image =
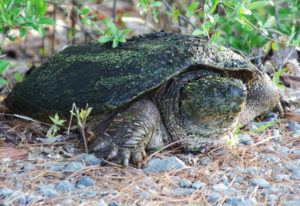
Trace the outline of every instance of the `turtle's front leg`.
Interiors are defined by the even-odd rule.
[[[127,167],[130,160],[130,158],[137,167],[141,167],[142,160],[146,157],[145,149],[151,137],[156,138],[163,138],[156,135],[162,133],[156,131],[160,129],[161,118],[160,120],[160,114],[155,104],[149,100],[143,99],[136,102],[131,105],[124,111],[118,113],[112,120],[102,134],[96,137],[95,141],[92,144],[92,150],[100,157],[109,160],[117,159],[119,163]]]

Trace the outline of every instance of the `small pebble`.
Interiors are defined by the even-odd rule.
[[[276,145],[272,147],[274,148],[274,149],[280,153],[285,156],[288,156],[289,150],[289,148],[285,146]]]
[[[292,154],[295,154],[297,158],[300,158],[300,149],[294,149],[292,152]]]
[[[227,197],[225,201],[225,203],[230,204],[228,205],[241,206],[254,205],[256,202],[251,199],[243,197],[244,196],[239,196],[235,197]]]
[[[265,154],[267,155],[263,155],[261,158],[262,161],[267,162],[276,163],[281,161],[281,160],[278,156],[271,154]]]
[[[292,174],[290,178],[294,180],[300,180],[300,169],[296,169],[298,170],[293,170]]]
[[[80,154],[75,157],[82,160],[84,160],[87,164],[88,165],[96,165],[100,164],[101,160],[100,159],[96,157],[94,153],[93,154],[89,154],[83,153],[84,154]]]
[[[108,206],[118,206],[120,205],[116,202],[114,201],[110,201],[112,202],[109,202]]]
[[[257,185],[261,188],[266,188],[270,187],[270,183],[264,179],[262,178],[254,178],[250,180],[252,181],[251,182],[254,186],[258,186]]]
[[[225,186],[228,186],[229,184],[228,178],[225,174],[225,176],[223,176],[222,175],[221,180]]]
[[[97,196],[95,195],[97,195],[95,190],[94,190],[83,189],[82,191],[81,189],[78,193],[79,195],[83,195],[90,198],[95,197]]]
[[[300,130],[300,125],[296,122],[292,122],[288,124],[287,128],[292,131],[296,131]]]
[[[289,176],[285,174],[276,174],[274,177],[275,180],[278,181],[288,181],[289,180]]]
[[[1,198],[5,199],[9,198],[13,193],[13,190],[12,190],[8,188],[2,188],[4,189],[0,190],[0,199],[3,199]]]
[[[118,191],[114,190],[110,192],[112,193],[111,194],[115,196],[116,195],[119,193]]]
[[[297,200],[291,200],[287,201],[282,205],[285,206],[299,206],[300,204],[300,199],[295,199]]]
[[[212,188],[214,191],[219,192],[224,192],[228,189],[227,188],[223,183],[218,183],[220,184],[213,185]]]
[[[210,193],[209,191],[209,194],[207,198],[208,202],[213,203],[214,203],[221,198],[222,195],[220,193],[211,191]]]
[[[144,172],[147,174],[164,172],[182,168],[186,167],[186,166],[183,161],[179,159],[176,157],[165,157],[167,158],[160,159],[156,158],[150,161],[148,166],[144,169]]]
[[[69,163],[65,169],[65,173],[67,174],[71,174],[70,173],[78,170],[84,168],[84,166],[82,162],[72,162],[70,163]]]
[[[272,130],[272,136],[280,136],[280,130],[279,129],[276,129]]]
[[[287,161],[289,162],[285,162],[284,164],[287,169],[293,172],[294,171],[299,169],[295,164],[293,161]]]
[[[44,186],[40,186],[38,190],[38,193],[42,195],[51,196],[56,195],[58,194],[56,190],[55,190],[53,185],[46,185]]]
[[[203,157],[199,158],[199,161],[202,166],[206,166],[211,160],[212,159],[206,156]]]
[[[251,137],[247,134],[243,134],[238,136],[239,142],[245,145],[249,145],[253,144],[253,141]]]
[[[101,200],[97,202],[94,206],[106,206],[108,205],[104,202],[105,201],[101,199]]]
[[[65,167],[65,165],[51,165],[53,166],[48,166],[46,167],[47,169],[52,171],[55,172],[62,171]]]
[[[294,138],[300,137],[300,130],[299,130],[292,132],[291,137]]]
[[[173,195],[178,196],[187,196],[193,194],[193,193],[195,190],[191,188],[175,188],[173,194]]]
[[[89,186],[93,186],[95,183],[93,179],[89,176],[83,176],[85,177],[81,177],[77,183],[79,185]]]
[[[192,188],[196,189],[200,189],[201,188],[205,185],[207,184],[201,182],[198,180],[196,181],[192,184]]]
[[[185,179],[181,181],[180,181],[178,185],[183,188],[192,188],[192,182],[190,180],[186,179]]]
[[[25,197],[20,197],[17,202],[18,202],[18,204],[22,205],[26,205],[27,201]]]
[[[58,190],[65,192],[72,191],[76,189],[74,184],[67,180],[64,180],[60,181],[60,182],[56,188]]]

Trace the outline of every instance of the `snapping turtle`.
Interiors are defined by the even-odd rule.
[[[90,121],[89,126],[96,136],[95,141],[91,143],[90,150],[95,152],[100,157],[110,159],[117,159],[127,166],[130,159],[139,167],[145,155],[145,148],[157,148],[171,142],[186,139],[179,143],[184,150],[204,153],[219,145],[224,143],[224,138],[232,133],[237,125],[244,124],[261,114],[273,108],[279,100],[279,95],[276,88],[267,76],[261,72],[245,57],[227,48],[209,44],[208,39],[195,36],[158,32],[135,37],[113,49],[110,43],[103,44],[90,42],[84,45],[72,46],[53,56],[38,68],[33,71],[21,84],[17,85],[5,101],[7,106],[14,112],[27,115],[40,120],[48,119],[49,114],[58,112],[61,116],[68,117],[72,103],[76,103],[77,107],[85,107],[86,103],[93,107],[93,120]]]

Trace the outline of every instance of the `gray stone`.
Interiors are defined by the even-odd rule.
[[[23,196],[24,197],[20,197],[18,200],[18,204],[22,205],[26,205],[27,201],[25,197]]]
[[[105,196],[106,196],[111,192],[107,190],[105,191],[100,192],[100,196],[104,197]]]
[[[294,138],[300,137],[300,130],[299,130],[292,132],[291,137]]]
[[[275,136],[280,136],[280,130],[279,129],[275,129],[273,130],[272,131],[272,135]]]
[[[110,201],[108,205],[109,206],[119,206],[119,204],[118,203],[114,201]]]
[[[60,182],[56,188],[56,189],[64,192],[73,191],[76,189],[75,185],[69,181],[67,180],[64,180],[60,181]]]
[[[300,204],[300,199],[294,199],[296,200],[291,200],[287,201],[282,205],[284,206],[299,206]]]
[[[141,192],[137,194],[139,196],[146,199],[151,199],[151,195],[148,195],[150,194],[143,192]]]
[[[96,195],[96,191],[92,190],[84,189],[82,190],[81,190],[77,193],[80,195],[84,195],[84,196],[92,198],[92,197],[96,197],[97,193]]]
[[[261,188],[266,188],[270,187],[270,183],[264,179],[262,178],[253,178],[252,180],[251,178],[251,183],[255,186],[259,186]]]
[[[46,185],[44,186],[40,186],[38,189],[38,193],[42,195],[51,196],[56,195],[58,194],[56,190],[54,189],[54,185]]]
[[[93,154],[89,154],[83,153],[84,154],[80,154],[76,156],[79,159],[84,160],[87,164],[88,165],[96,165],[100,164],[101,160],[100,159],[96,157],[94,153]]]
[[[38,199],[42,199],[42,196],[35,195],[33,194],[29,194],[27,197],[27,203],[28,203],[34,200]]]
[[[267,162],[276,163],[281,161],[281,160],[278,156],[271,154],[265,154],[267,155],[263,155],[261,158],[262,161]]]
[[[296,122],[292,122],[288,124],[287,128],[292,131],[296,131],[300,130],[300,125]]]
[[[288,155],[290,149],[289,148],[285,146],[275,145],[273,148],[280,153],[285,156],[289,156]]]
[[[294,170],[293,169],[292,174],[290,178],[294,180],[300,180],[300,169],[296,169],[298,170]]]
[[[295,154],[297,158],[300,158],[300,149],[294,149],[292,152],[292,154]]]
[[[224,192],[228,189],[227,188],[223,183],[218,183],[220,184],[213,185],[212,188],[214,191],[219,192]]]
[[[295,162],[291,161],[287,161],[289,162],[285,162],[284,164],[287,169],[293,172],[294,172],[294,171],[299,169],[295,164]]]
[[[209,157],[205,156],[200,158],[199,157],[199,162],[200,162],[202,166],[206,166],[211,160]]]
[[[214,203],[220,199],[222,195],[220,193],[211,191],[211,193],[210,191],[207,198],[208,202],[213,203]]]
[[[274,202],[278,200],[278,195],[274,194],[268,194],[268,196],[267,200],[270,202]]]
[[[13,193],[13,190],[12,190],[8,188],[4,188],[0,190],[0,199],[6,199],[10,197]]]
[[[247,173],[251,175],[261,175],[261,172],[257,169],[259,168],[254,167],[250,167],[248,168],[247,169]]]
[[[178,184],[180,187],[185,188],[192,188],[192,182],[190,180],[186,179],[183,180],[178,183]]]
[[[50,170],[54,172],[62,171],[65,167],[65,165],[53,165],[45,167],[49,170]]]
[[[89,176],[83,176],[85,177],[81,177],[77,183],[79,185],[89,186],[93,186],[95,183],[93,179]]]
[[[222,175],[221,180],[225,186],[228,186],[229,184],[228,178],[225,174],[225,176],[223,176]]]
[[[160,159],[156,158],[150,161],[148,167],[145,168],[144,171],[147,174],[164,172],[182,168],[186,167],[186,166],[183,161],[182,161],[176,157],[165,157],[167,158]]]
[[[193,193],[195,190],[191,188],[175,188],[173,194],[173,195],[178,196],[187,196],[193,194]]]
[[[84,166],[82,162],[72,162],[70,163],[69,163],[65,169],[65,173],[67,174],[71,174],[70,173],[81,169],[85,167]]]
[[[192,188],[196,189],[200,189],[201,188],[205,185],[207,184],[201,182],[198,180],[193,183],[192,184]]]
[[[256,201],[252,200],[253,199],[246,198],[242,196],[238,196],[236,197],[227,197],[225,201],[225,203],[230,204],[228,205],[239,206],[243,206],[252,205],[256,204]]]
[[[285,174],[276,174],[274,177],[275,180],[278,181],[288,181],[289,180],[289,176]]]
[[[249,145],[253,144],[253,141],[251,137],[247,134],[243,134],[238,136],[239,142],[245,145]]]
[[[115,196],[116,195],[120,192],[117,192],[119,191],[113,190],[112,189],[111,194]]]
[[[73,206],[77,204],[74,202],[75,201],[69,198],[67,199],[62,199],[59,203],[58,205],[61,206]]]
[[[94,206],[106,206],[108,205],[104,202],[105,201],[101,199],[101,200],[97,202]]]

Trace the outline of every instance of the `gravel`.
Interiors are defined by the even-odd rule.
[[[181,160],[176,157],[165,157],[167,158],[160,159],[156,158],[150,161],[148,167],[145,168],[144,171],[147,174],[155,173],[159,173],[168,171],[176,169],[180,169],[186,167],[185,163]]]
[[[255,186],[259,186],[261,188],[266,188],[270,187],[270,183],[266,180],[262,178],[252,178],[250,182]]]

